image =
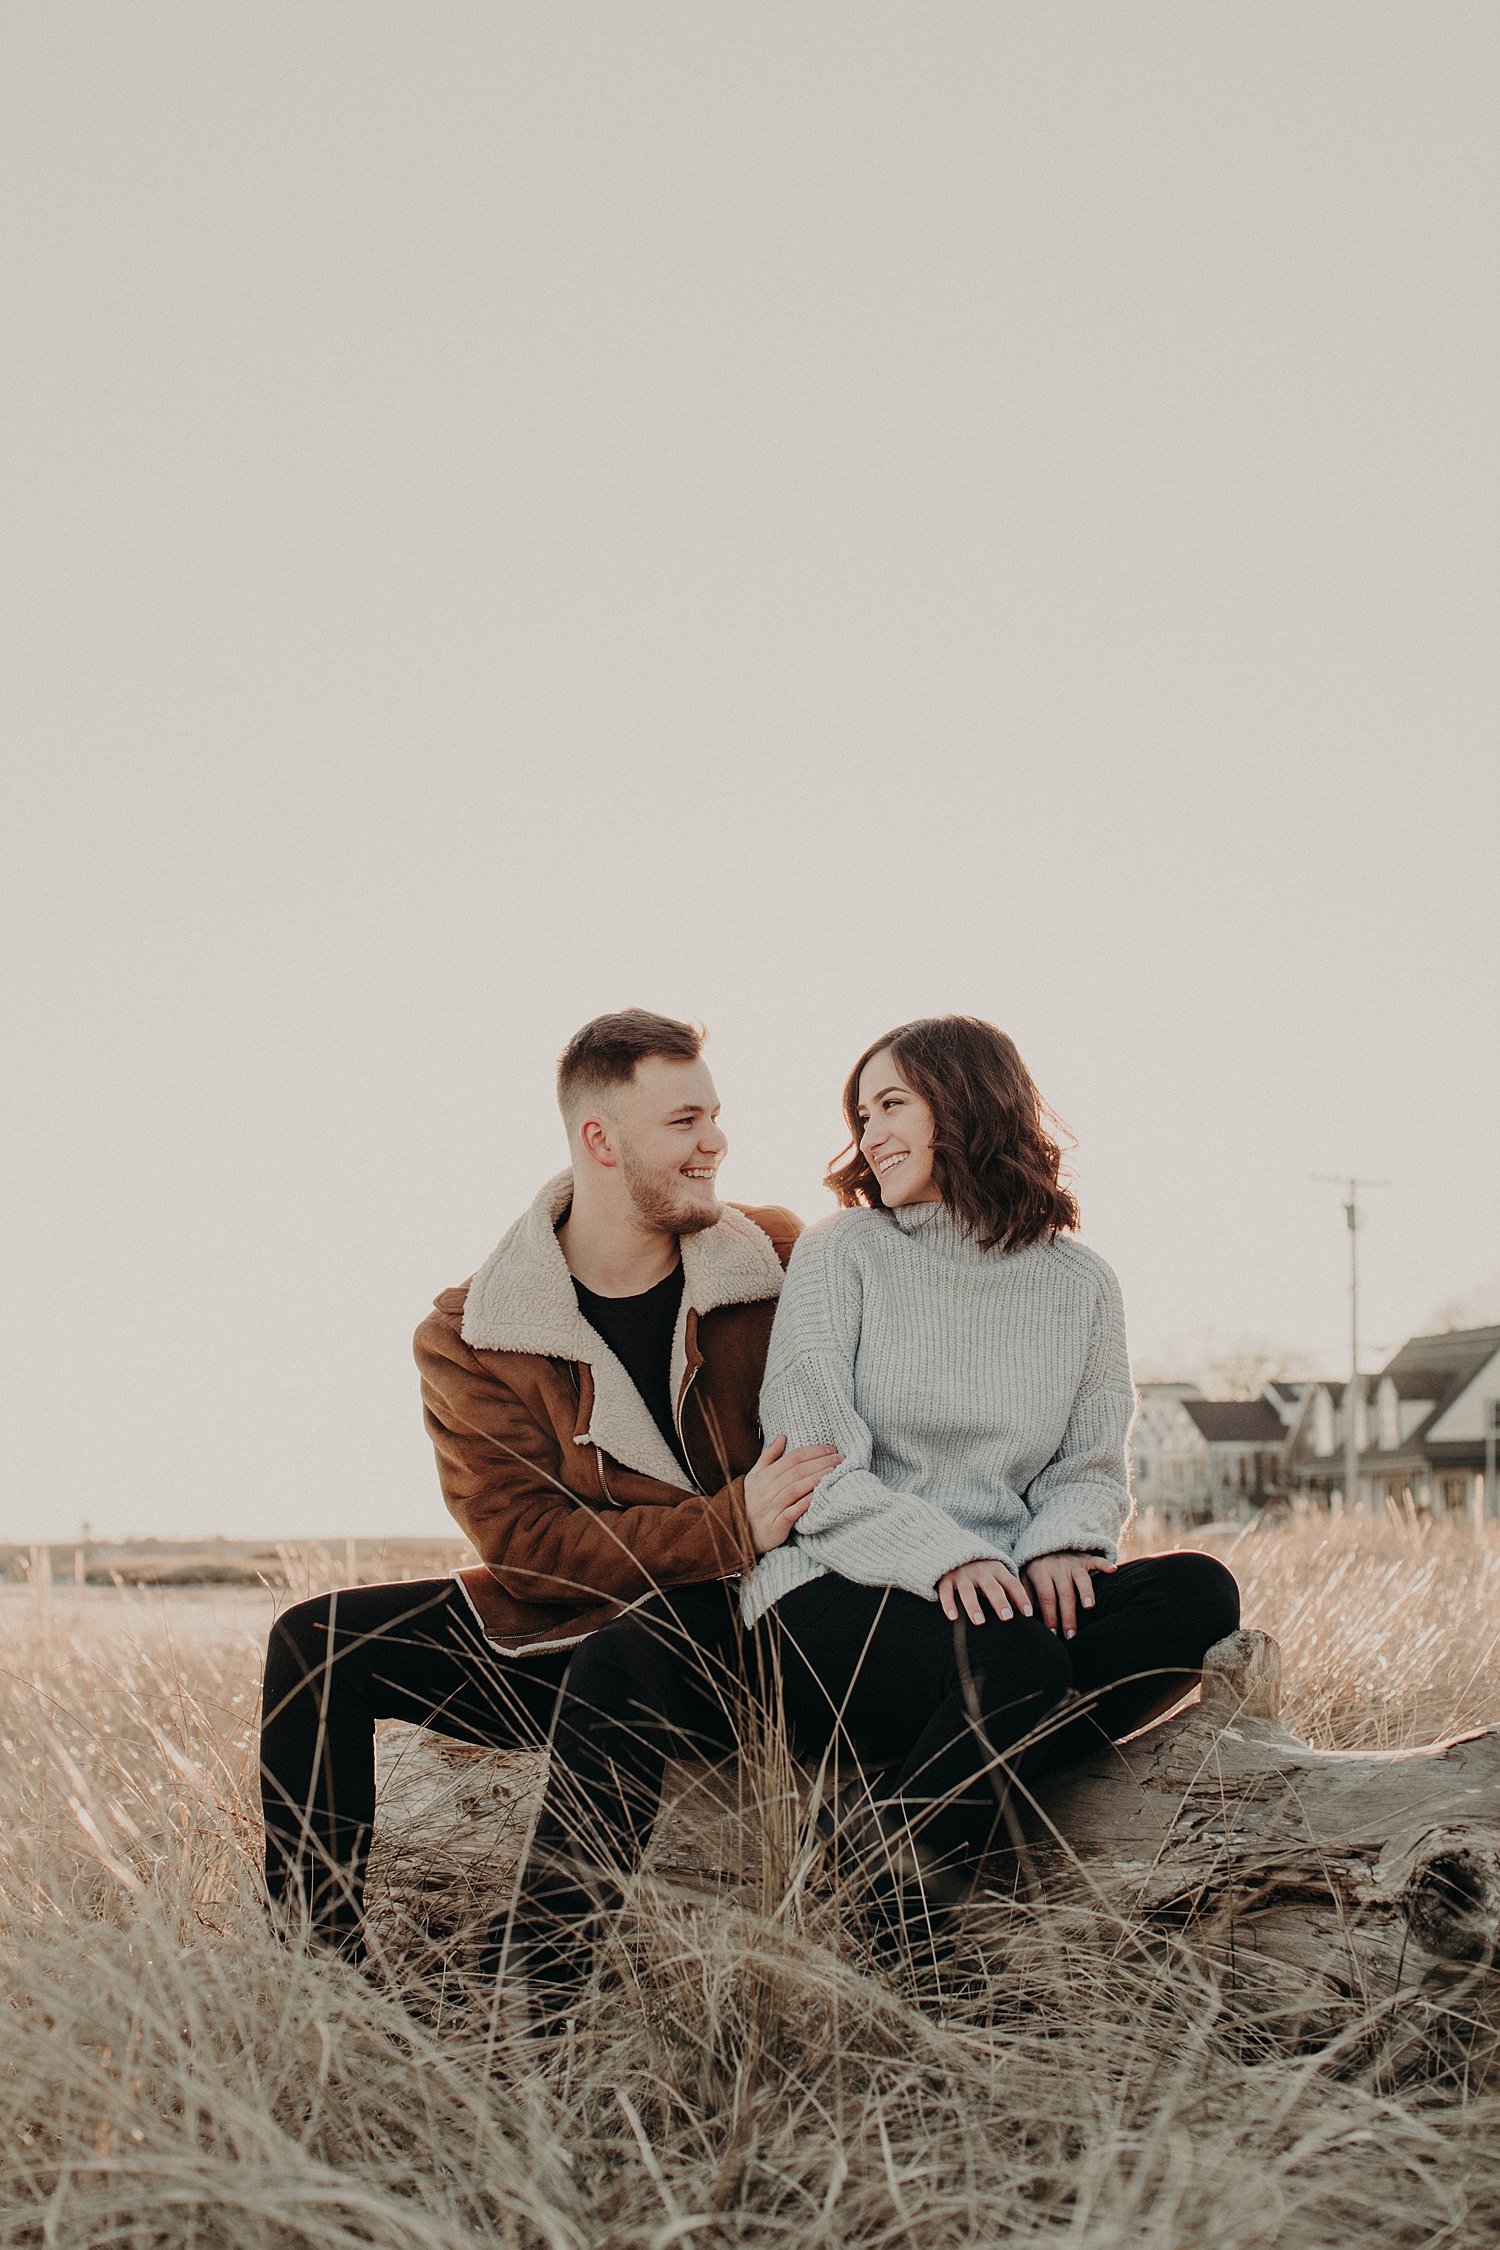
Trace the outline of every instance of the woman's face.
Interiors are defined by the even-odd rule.
[[[931,1107],[905,1081],[888,1048],[873,1056],[861,1074],[858,1097],[861,1150],[878,1180],[884,1205],[889,1208],[942,1201],[933,1179],[932,1160],[935,1123]]]

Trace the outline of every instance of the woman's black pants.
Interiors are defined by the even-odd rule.
[[[576,1651],[558,1709],[547,1797],[523,1883],[508,1950],[539,1984],[568,1983],[588,1958],[579,1941],[643,1853],[658,1808],[665,1765],[673,1757],[722,1758],[736,1750],[745,1707],[779,1697],[792,1747],[804,1760],[843,1755],[865,1772],[876,1805],[922,1845],[925,1862],[970,1871],[992,1842],[1012,1769],[1025,1776],[1128,1734],[1171,1707],[1197,1680],[1206,1649],[1239,1625],[1237,1582],[1213,1556],[1186,1552],[1141,1559],[1092,1579],[1095,1602],[1068,1643],[1034,1617],[951,1623],[935,1601],[827,1575],[790,1592],[752,1632],[740,1627],[737,1587],[715,1582],[660,1595],[594,1635]]]
[[[464,1741],[503,1749],[543,1747],[549,1733],[571,1652],[546,1650],[525,1658],[506,1657],[489,1642],[456,1579],[442,1579],[345,1589],[296,1604],[278,1619],[268,1640],[260,1763],[268,1890],[283,1920],[355,1955],[361,1950],[363,1879],[375,1809],[374,1727],[377,1719],[399,1718]]]

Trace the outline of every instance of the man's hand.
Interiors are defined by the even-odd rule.
[[[957,1622],[960,1602],[969,1619],[977,1626],[987,1622],[982,1597],[988,1600],[997,1617],[1007,1622],[1017,1609],[1025,1618],[1032,1615],[1032,1604],[1022,1581],[1005,1565],[992,1558],[981,1558],[944,1574],[937,1582],[937,1595],[947,1619]]]
[[[1035,1559],[1024,1566],[1024,1575],[1036,1595],[1043,1622],[1052,1632],[1060,1632],[1066,1641],[1076,1636],[1078,1611],[1094,1608],[1091,1573],[1111,1574],[1116,1567],[1091,1554],[1058,1551]]]
[[[814,1487],[844,1459],[833,1446],[805,1446],[788,1451],[785,1435],[771,1440],[744,1481],[746,1511],[756,1554],[764,1554],[784,1543],[798,1519],[806,1512]]]

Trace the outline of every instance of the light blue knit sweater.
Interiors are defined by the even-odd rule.
[[[1125,1446],[1135,1407],[1118,1283],[1104,1260],[1066,1236],[1012,1253],[981,1252],[944,1205],[926,1204],[889,1211],[847,1210],[804,1231],[793,1251],[770,1342],[760,1410],[768,1439],[784,1433],[792,1445],[831,1441],[845,1454],[842,1465],[822,1481],[790,1541],[763,1557],[743,1585],[742,1614],[751,1623],[792,1588],[828,1572],[933,1598],[939,1576],[967,1561],[994,1556],[1015,1566],[1057,1549],[1093,1552],[1112,1562],[1131,1509]]]

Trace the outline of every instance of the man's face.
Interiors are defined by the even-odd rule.
[[[652,1057],[638,1064],[632,1083],[613,1094],[608,1136],[631,1200],[640,1216],[650,1224],[678,1234],[694,1233],[714,1225],[723,1212],[713,1182],[729,1144],[718,1123],[719,1100],[705,1063]]]

